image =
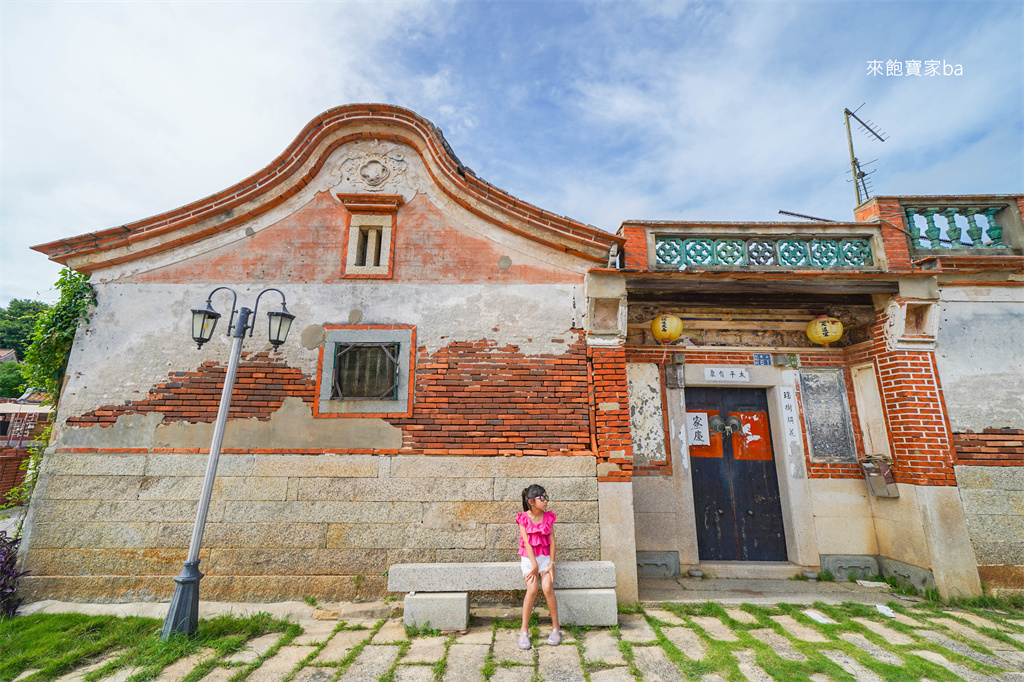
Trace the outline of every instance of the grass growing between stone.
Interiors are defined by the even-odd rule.
[[[375,623],[371,633],[367,635],[366,639],[354,646],[342,660],[335,664],[326,664],[339,669],[335,679],[345,672],[352,664],[365,647],[369,645],[371,639],[383,626],[387,619],[380,619]]]
[[[701,604],[663,604],[661,608],[687,621],[687,627],[699,636],[704,652],[699,661],[689,658],[670,641],[663,630],[677,626],[644,614],[658,637],[658,644],[686,679],[699,679],[706,674],[716,674],[729,681],[742,682],[748,679],[741,666],[752,663],[776,680],[806,682],[811,675],[820,674],[838,682],[859,679],[851,668],[858,665],[885,680],[893,682],[927,679],[937,682],[952,682],[960,678],[944,666],[913,653],[923,651],[938,653],[951,663],[984,675],[998,675],[1001,671],[969,656],[946,648],[920,635],[918,631],[929,630],[968,647],[976,654],[996,656],[979,642],[928,620],[932,617],[956,617],[936,604],[923,603],[911,610],[893,602],[888,605],[897,612],[921,623],[913,626],[885,617],[872,606],[850,603],[834,606],[818,602],[812,605],[780,604],[773,606],[742,605],[741,610],[755,617],[756,623],[744,623],[729,617],[727,610],[717,603],[708,602]],[[696,617],[717,617],[737,637],[737,641],[715,639],[695,621]],[[828,642],[809,642],[800,639],[772,617],[787,616],[799,625],[828,637]],[[896,645],[852,618],[871,620],[911,639],[910,643]],[[960,618],[962,624],[1018,650],[1021,644],[999,629],[980,627]],[[787,653],[751,631],[772,630],[775,642],[784,641],[791,651]],[[1007,614],[1006,623],[994,620],[1000,627],[1005,625],[1015,632],[1024,631],[1024,620],[1018,620]],[[820,623],[804,614],[810,607],[837,622]],[[636,646],[620,643],[624,652]],[[807,660],[794,660],[793,651]]]
[[[687,679],[700,679],[706,674],[712,674],[715,670],[714,666],[701,660],[699,661],[689,658],[684,654],[673,644],[669,641],[662,631],[660,622],[648,617],[648,621],[652,624],[657,637],[657,642],[664,650],[668,659],[679,668]]]
[[[779,610],[792,618],[799,624],[817,631],[829,637],[830,641],[824,644],[807,643],[789,637],[795,649],[822,665],[841,670],[841,666],[823,655],[823,651],[840,651],[886,680],[917,680],[923,677],[934,680],[955,680],[959,678],[940,666],[909,653],[914,650],[929,650],[946,655],[948,659],[979,671],[990,672],[996,671],[965,656],[957,656],[935,644],[916,637],[913,627],[884,617],[875,610],[865,617],[895,629],[899,629],[916,640],[913,644],[897,645],[889,643],[881,636],[851,620],[843,609],[816,601],[811,607],[838,622],[833,624],[816,622],[803,613],[808,607],[804,605],[780,604]],[[871,643],[901,658],[902,664],[898,666],[881,661],[859,647],[841,637],[845,633],[859,634]],[[776,631],[786,636],[785,629],[776,623]],[[821,670],[834,677],[834,672]],[[890,603],[890,607],[895,609],[898,605]]]
[[[285,631],[285,636],[276,642],[267,652],[262,655],[254,662],[246,666],[230,677],[228,682],[239,682],[245,678],[262,665],[264,661],[268,660],[278,653],[281,647],[289,643],[297,637],[301,632],[301,627],[296,624],[289,624]]]
[[[293,627],[298,634],[298,627],[263,613],[246,618],[226,616],[200,621],[196,637],[192,639],[177,634],[164,643],[159,640],[162,622],[156,619],[135,617],[93,616],[78,614],[38,614],[0,623],[0,681],[12,680],[26,670],[38,670],[26,681],[39,682],[55,679],[77,668],[109,657],[108,662],[85,678],[88,682],[118,669],[141,668],[131,679],[136,682],[152,679],[167,665],[205,649],[214,649],[213,659],[228,655],[240,649],[248,639],[264,634],[289,631]],[[211,659],[208,670],[215,665]]]
[[[411,645],[411,639],[406,641],[402,641],[398,643],[399,647],[400,647],[397,655],[387,672],[378,678],[378,682],[395,682],[395,681],[400,660],[404,657]]]
[[[445,643],[445,651],[443,655],[432,667],[435,681],[439,681],[442,680],[447,668],[447,661],[450,649],[455,640],[455,634],[447,636]]]

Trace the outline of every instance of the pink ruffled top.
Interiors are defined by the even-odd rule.
[[[515,520],[517,524],[525,528],[528,540],[533,549],[535,556],[546,555],[550,557],[552,528],[557,516],[554,512],[545,511],[541,523],[537,524],[533,523],[528,512],[523,512],[517,515]],[[523,556],[528,556],[522,537],[520,536],[520,545],[518,555]]]

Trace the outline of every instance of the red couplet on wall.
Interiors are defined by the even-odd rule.
[[[710,443],[706,445],[702,445],[689,443],[689,453],[691,457],[719,458],[723,458],[723,437],[721,433],[712,432],[709,433],[710,439]],[[708,415],[708,419],[710,422],[710,417],[718,415],[718,410],[687,410],[690,412],[703,412]]]

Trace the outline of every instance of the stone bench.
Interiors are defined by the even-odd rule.
[[[404,602],[404,624],[413,627],[429,626],[439,630],[463,630],[468,627],[469,611],[468,593],[472,591],[496,591],[525,590],[525,583],[519,562],[491,562],[487,563],[445,563],[393,564],[388,571],[388,591],[407,592]],[[554,586],[560,623],[584,626],[611,626],[617,624],[616,576],[614,563],[606,561],[557,562]]]

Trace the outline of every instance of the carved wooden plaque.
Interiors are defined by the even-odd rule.
[[[807,428],[810,456],[813,461],[844,462],[857,462],[857,457],[844,374],[842,368],[807,368],[801,370],[801,386],[804,417]]]

